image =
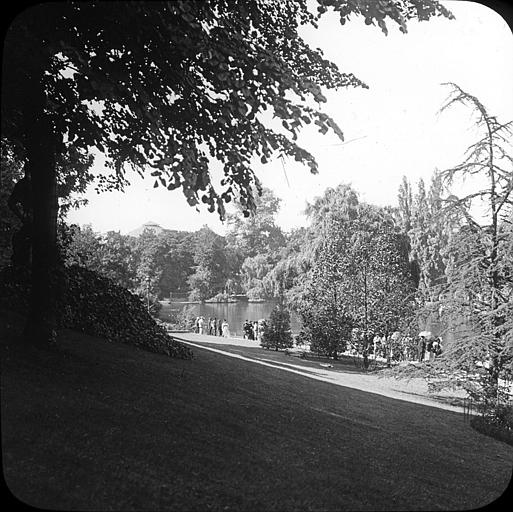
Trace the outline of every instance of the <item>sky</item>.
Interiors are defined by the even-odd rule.
[[[335,120],[344,133],[344,144],[333,134],[321,135],[308,126],[298,138],[299,144],[314,155],[319,165],[319,174],[311,175],[308,167],[291,160],[274,159],[265,165],[256,162],[254,169],[261,182],[283,200],[276,222],[285,230],[307,225],[308,221],[303,214],[306,204],[322,194],[326,188],[348,182],[359,192],[361,200],[378,205],[397,205],[397,191],[404,175],[415,186],[421,178],[428,184],[435,169],[443,170],[460,162],[466,149],[475,139],[470,111],[460,106],[438,114],[450,90],[444,83],[453,82],[480,100],[491,114],[503,122],[513,120],[513,35],[508,25],[498,13],[480,3],[463,1],[441,2],[452,11],[457,19],[433,18],[426,22],[411,21],[406,35],[389,24],[389,34],[385,36],[378,27],[366,25],[356,17],[342,27],[335,13],[320,19],[319,29],[309,28],[302,31],[303,38],[313,47],[322,49],[325,57],[336,63],[342,72],[354,74],[368,85],[370,89],[352,88],[324,92],[328,100],[320,109]],[[105,192],[97,195],[92,185],[87,192],[88,205],[70,213],[67,221],[82,225],[91,224],[95,231],[104,232],[112,230],[125,234],[152,220],[167,229],[194,231],[206,225],[220,234],[225,234],[226,224],[221,223],[216,213],[210,214],[204,207],[198,212],[189,206],[181,192],[153,187],[154,180],[131,174],[131,185],[122,192]],[[97,171],[103,166],[100,156],[95,163]]]

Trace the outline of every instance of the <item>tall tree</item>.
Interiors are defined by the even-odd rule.
[[[23,176],[23,162],[16,154],[15,150],[7,140],[2,139],[0,148],[1,152],[0,181],[0,268],[9,265],[11,258],[11,241],[14,234],[20,226],[21,222],[9,206],[9,200],[16,184]]]
[[[213,231],[206,225],[195,234],[194,266],[195,272],[188,279],[191,289],[191,300],[204,300],[212,297],[216,294],[224,291],[227,280],[231,274],[231,270],[229,266],[225,248],[226,243],[224,238]]]
[[[77,265],[99,272],[101,268],[101,235],[93,230],[91,225],[86,225],[81,227],[77,225],[65,226],[67,226],[67,241],[65,249],[65,263],[68,265]]]
[[[370,333],[380,333],[386,336],[399,329],[403,323],[413,315],[415,284],[410,271],[406,238],[394,223],[393,216],[389,210],[358,202],[352,209],[342,208],[337,218],[332,210],[328,215],[329,223],[325,222],[325,229],[322,233],[322,242],[311,273],[296,302],[304,323],[306,335],[310,334],[313,342],[333,356],[344,347],[351,329],[357,328],[364,333],[364,342],[370,342]]]
[[[227,254],[230,255],[234,278],[234,284],[246,294],[252,298],[263,298],[272,296],[272,291],[264,281],[268,274],[276,264],[279,259],[279,250],[285,246],[285,235],[277,224],[276,219],[281,200],[270,189],[263,187],[261,195],[255,199],[255,211],[247,217],[242,216],[242,207],[238,208],[236,212],[227,215],[227,223],[229,227],[226,237],[227,247]]]
[[[407,241],[411,271],[418,290],[417,297],[417,323],[420,328],[441,330],[439,312],[440,306],[439,297],[445,278],[445,264],[443,258],[443,251],[447,244],[448,238],[452,230],[451,218],[443,215],[443,199],[444,189],[440,173],[436,171],[432,177],[429,189],[426,193],[426,188],[423,178],[418,182],[416,191],[413,195],[411,187],[405,176],[399,190],[398,198],[399,205],[397,218],[402,231],[407,237]]]
[[[413,203],[411,186],[406,176],[403,177],[398,193],[398,203],[399,207],[398,210],[400,222],[402,229],[405,233],[408,233],[412,227],[412,215]]]
[[[94,232],[90,225],[80,227],[73,225],[65,228],[69,232],[65,249],[65,264],[70,265],[76,265],[84,267],[111,279],[118,285],[131,290],[136,288],[136,266],[140,257],[137,253],[137,247],[131,241],[130,237],[122,235],[118,232],[112,231],[102,234]]]
[[[273,297],[279,297],[285,295],[290,306],[292,307],[298,297],[301,288],[305,280],[305,276],[310,272],[313,262],[310,251],[315,234],[311,229],[305,227],[301,227],[286,234],[286,245],[279,251],[279,259],[273,266],[269,273],[265,276],[264,283],[265,288],[271,291]]]
[[[256,198],[255,203],[255,211],[247,217],[242,217],[242,207],[237,212],[227,215],[227,223],[229,228],[226,236],[228,244],[236,250],[242,260],[256,256],[258,254],[266,254],[276,251],[285,245],[285,238],[281,229],[276,223],[276,216],[279,210],[281,200],[270,189],[263,187],[261,195]]]
[[[311,221],[309,243],[302,247],[303,257],[297,258],[299,264],[303,265],[307,271],[296,283],[295,287],[287,295],[302,319],[304,339],[309,340],[311,350],[327,353],[331,357],[337,358],[339,353],[345,350],[347,341],[355,322],[348,305],[351,260],[347,257],[351,247],[350,232],[347,228],[358,216],[359,202],[357,192],[345,183],[333,188],[328,188],[322,196],[315,198],[313,202],[307,205],[306,213]]]
[[[101,251],[101,273],[123,287],[129,289],[134,289],[135,285],[136,272],[135,263],[135,254],[129,237],[118,232],[114,231],[109,231],[102,236]]]
[[[356,326],[366,333],[379,333],[387,337],[395,331],[413,315],[415,285],[408,259],[408,245],[406,237],[395,224],[393,217],[386,209],[361,203],[357,218],[346,227],[351,234],[347,255],[349,270],[346,299]]]
[[[164,259],[162,273],[159,282],[159,290],[161,297],[168,297],[175,292],[182,294],[189,291],[189,287],[187,280],[193,272],[194,260],[194,234],[187,232],[178,232],[165,230],[160,236],[165,237],[168,247],[168,251]]]
[[[454,341],[441,362],[450,367],[477,372],[476,362],[484,362],[487,367],[479,397],[496,401],[499,391],[498,380],[502,372],[510,370],[513,359],[512,332],[510,319],[513,315],[513,304],[511,262],[511,225],[513,206],[513,147],[512,142],[513,122],[500,123],[495,116],[491,115],[476,97],[464,91],[457,84],[449,84],[451,92],[441,111],[461,105],[470,109],[474,117],[474,125],[478,133],[478,140],[468,148],[463,162],[440,173],[447,187],[459,185],[464,178],[471,190],[459,197],[452,193],[445,201],[445,214],[456,219],[457,227],[451,235],[445,249],[447,282],[444,288],[444,315],[454,334]]]
[[[325,353],[331,357],[337,358],[339,353],[344,351],[354,322],[349,310],[346,298],[348,292],[347,287],[349,275],[348,268],[348,261],[344,256],[349,246],[349,239],[347,231],[341,228],[336,221],[332,219],[331,223],[330,236],[325,237],[321,245],[318,256],[310,274],[306,278],[294,302],[294,306],[301,318],[303,326],[302,338],[310,343],[310,350]]]
[[[278,261],[273,255],[258,254],[253,257],[247,257],[243,263],[240,272],[240,279],[243,291],[251,299],[262,299],[274,297],[274,289],[270,284],[268,277]]]
[[[303,124],[314,122],[322,133],[332,130],[341,138],[343,132],[329,116],[312,107],[310,101],[325,102],[321,87],[334,88],[364,85],[352,75],[343,73],[304,42],[298,33],[301,25],[316,24],[317,17],[308,11],[306,0],[236,2],[229,0],[198,2],[180,0],[176,2],[88,2],[42,3],[25,10],[13,21],[5,39],[2,81],[2,135],[22,146],[26,153],[26,170],[32,181],[33,231],[32,296],[28,325],[32,327],[31,337],[40,340],[52,339],[55,325],[55,288],[51,283],[57,262],[56,233],[58,204],[56,163],[66,142],[85,152],[95,147],[106,156],[111,173],[101,177],[100,188],[120,187],[126,182],[125,171],[131,167],[142,175],[148,167],[161,185],[171,189],[181,187],[190,205],[197,206],[201,201],[224,217],[224,203],[237,195],[246,212],[254,207],[252,185],[261,186],[251,169],[251,158],[258,155],[265,163],[273,153],[290,155],[318,172],[314,157],[295,143],[297,133]],[[364,15],[367,24],[376,22],[385,33],[387,20],[398,23],[403,32],[410,18],[428,19],[434,15],[450,16],[449,12],[435,0],[388,0],[381,2],[352,2],[324,0],[318,4],[321,15],[333,6],[343,24],[351,14]],[[268,108],[282,121],[284,133],[267,129],[258,116]],[[209,171],[209,159],[219,160],[225,174],[219,186],[214,187]]]

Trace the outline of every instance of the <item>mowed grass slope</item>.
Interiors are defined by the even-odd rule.
[[[4,477],[10,490],[19,499],[36,507],[71,510],[126,509],[207,510],[373,510],[468,509],[485,505],[500,496],[511,479],[513,448],[474,431],[458,414],[317,381],[195,348],[195,360],[176,360],[68,331],[61,334],[56,351],[19,347],[11,332],[2,330],[2,448]]]

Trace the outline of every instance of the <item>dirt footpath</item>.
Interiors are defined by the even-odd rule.
[[[465,395],[463,391],[445,391],[434,394],[428,392],[427,381],[418,378],[406,380],[385,376],[379,371],[365,372],[355,366],[351,357],[343,357],[337,361],[325,359],[300,359],[293,351],[288,355],[284,352],[277,352],[263,349],[259,346],[258,342],[236,338],[227,338],[189,333],[170,334],[175,338],[189,344],[194,348],[213,351],[236,359],[249,361],[283,371],[291,372],[309,378],[402,400],[458,412],[463,412],[462,405]]]

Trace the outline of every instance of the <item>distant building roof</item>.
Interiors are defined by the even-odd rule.
[[[161,234],[160,233],[165,230],[157,223],[153,221],[148,221],[138,228],[128,233],[130,236],[137,237],[141,235],[144,231],[146,229],[150,230],[157,234]]]

